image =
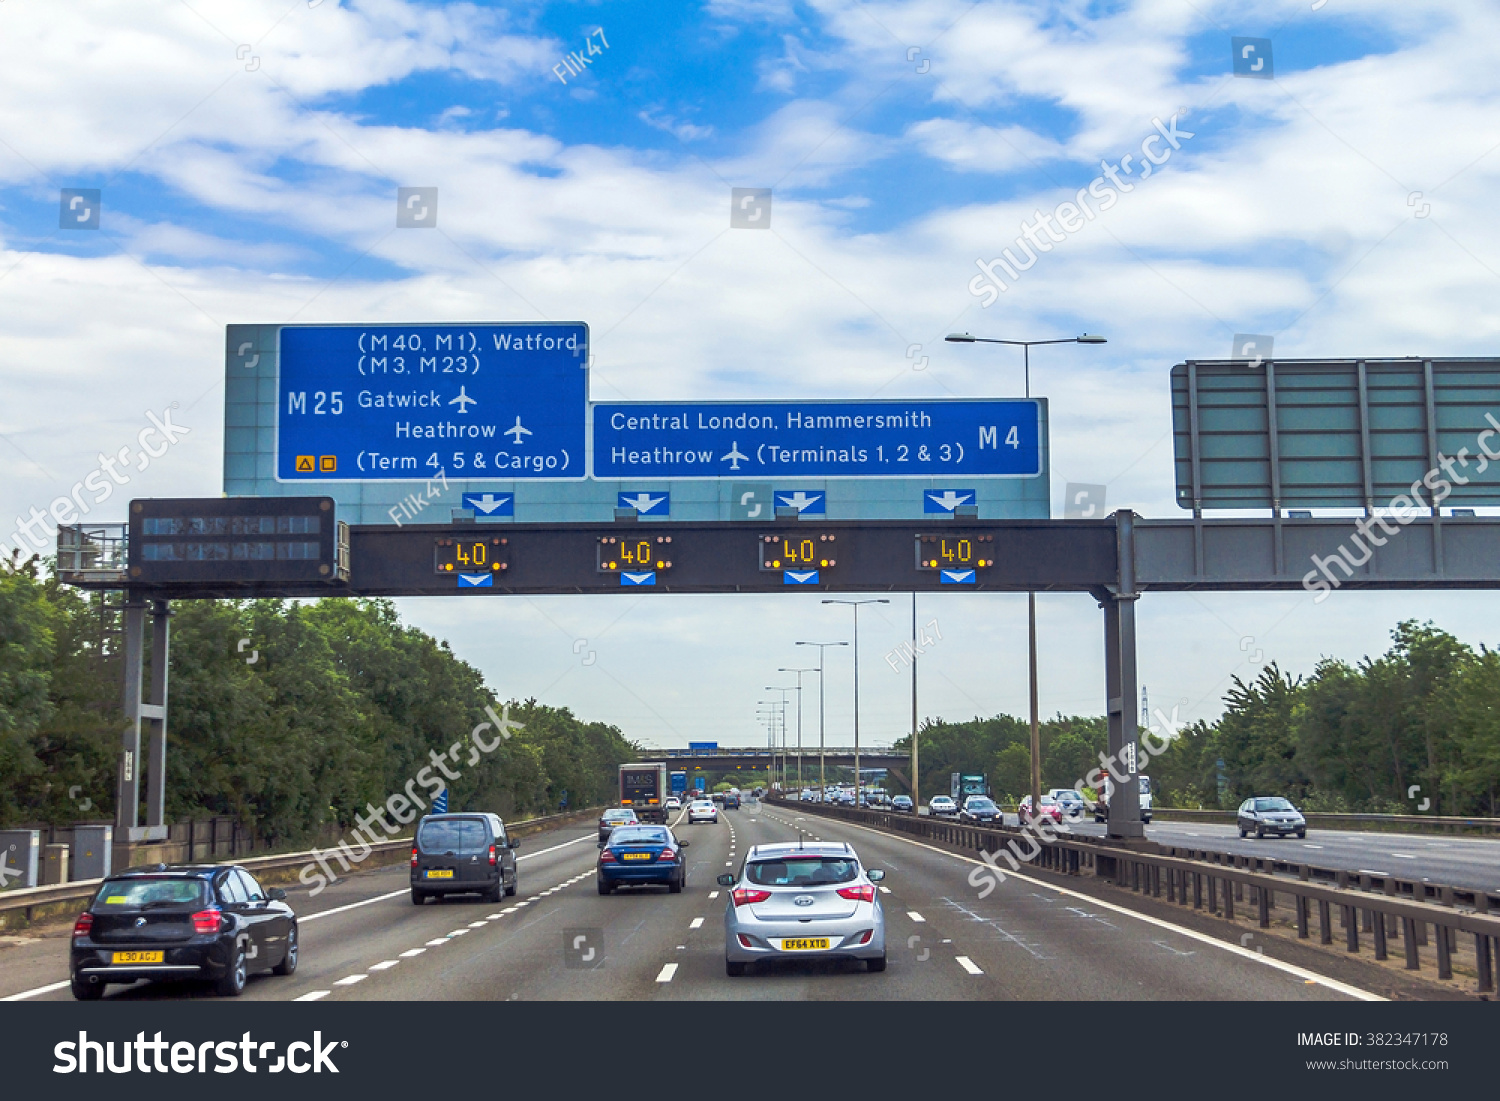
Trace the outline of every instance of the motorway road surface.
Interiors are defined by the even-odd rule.
[[[1311,829],[1307,838],[1240,838],[1236,827],[1225,824],[1157,821],[1145,827],[1147,838],[1158,843],[1248,855],[1268,856],[1317,866],[1489,891],[1500,892],[1500,838],[1474,837],[1437,834],[1411,834]],[[1083,836],[1102,837],[1106,826],[1087,820],[1071,824],[1073,831]],[[1005,817],[1009,825],[1019,824],[1011,813]]]
[[[400,865],[345,879],[312,900],[299,888],[288,893],[301,918],[302,957],[294,977],[253,977],[242,997],[260,1000],[802,999],[807,1000],[1034,1000],[1119,999],[1300,1001],[1372,998],[1362,990],[1172,924],[1036,880],[1013,876],[983,900],[967,881],[975,861],[854,825],[748,802],[742,810],[723,813],[719,824],[675,827],[691,843],[688,888],[676,896],[661,888],[637,888],[602,897],[595,888],[596,833],[592,826],[564,828],[527,838],[520,855],[520,893],[498,904],[465,898],[414,907],[409,900],[407,867]],[[886,916],[889,970],[872,975],[859,963],[788,961],[733,979],[725,974],[723,940],[724,891],[714,877],[739,867],[750,844],[795,840],[799,826],[820,839],[851,842],[867,867],[887,870],[881,896]],[[0,949],[0,998],[66,1000],[66,932]],[[109,1001],[212,997],[200,984],[146,984],[110,988]]]

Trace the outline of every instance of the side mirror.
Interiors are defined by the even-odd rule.
[[[722,874],[717,877],[716,882],[721,886],[728,887],[732,887],[736,881],[734,876],[730,874]]]
[[[513,850],[521,847],[521,840],[513,837],[508,840],[508,847]]]
[[[279,887],[270,887],[267,893],[267,897],[273,901],[285,901],[287,897],[285,890]]]
[[[877,883],[885,879],[885,873],[883,870],[875,869],[867,871],[866,876],[872,882]]]

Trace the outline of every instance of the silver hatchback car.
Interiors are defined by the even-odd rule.
[[[885,920],[876,884],[884,878],[883,870],[864,870],[853,848],[845,843],[789,843],[752,846],[738,877],[727,874],[718,876],[719,885],[731,888],[725,911],[726,972],[731,976],[743,975],[750,964],[767,959],[810,958],[861,959],[873,973],[886,970]]]

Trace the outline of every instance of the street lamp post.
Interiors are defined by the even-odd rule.
[[[1040,805],[1040,747],[1039,730],[1036,614],[1035,591],[1028,591],[1028,661],[1030,714],[1031,808],[1034,816]],[[999,344],[1023,347],[1024,381],[1024,396],[1029,398],[1029,348],[1034,345],[1069,343],[1090,344],[1103,344],[1107,342],[1106,337],[1086,333],[1077,337],[1030,341],[1025,341],[975,337],[967,333],[952,333],[945,338],[946,342]]]
[[[797,677],[797,770],[799,798],[803,783],[802,772],[802,705],[800,677],[804,673],[809,673],[819,671],[815,669],[785,668],[778,668],[779,672],[793,672]]]
[[[819,730],[820,752],[819,793],[820,804],[826,801],[825,752],[824,727],[825,712],[824,671],[824,650],[831,646],[848,646],[846,642],[821,643],[798,641],[796,645],[816,646],[819,650]]]
[[[786,693],[795,690],[793,686],[765,686],[765,690],[778,691],[782,693],[780,704],[781,710],[782,751],[781,755],[782,789],[784,794],[787,786],[786,779]]]
[[[864,604],[889,604],[890,600],[883,598],[856,601],[824,599],[823,604],[838,604],[850,606],[854,609],[853,634],[854,698],[854,766],[855,806],[857,810],[860,805],[861,783],[859,725],[859,674],[858,607]]]

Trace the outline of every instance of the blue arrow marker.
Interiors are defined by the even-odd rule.
[[[783,570],[784,584],[789,585],[815,585],[819,583],[819,572],[815,570],[803,571]]]
[[[974,584],[976,580],[976,571],[972,569],[942,569],[940,573],[940,583],[945,584]]]
[[[640,515],[664,516],[670,513],[670,494],[664,492],[657,495],[643,492],[639,493],[619,493],[617,499],[617,508],[632,508]]]
[[[778,491],[775,495],[778,507],[796,508],[800,515],[826,515],[826,493],[822,491],[808,491],[798,490],[793,492],[784,492]]]
[[[620,574],[622,587],[635,586],[654,586],[656,582],[656,571],[631,572],[625,571]]]
[[[482,494],[466,493],[462,495],[462,508],[473,510],[477,513],[486,516],[514,516],[514,494],[496,494],[487,492]]]
[[[924,503],[924,513],[933,514],[952,514],[957,507],[974,503],[977,495],[973,489],[944,489],[942,490],[926,490],[923,495]]]
[[[479,574],[467,573],[458,573],[457,578],[457,588],[464,589],[487,587],[493,587],[493,576],[488,573]]]

